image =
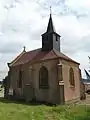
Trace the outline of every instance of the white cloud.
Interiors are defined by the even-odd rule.
[[[24,45],[26,46],[27,50],[37,49],[35,48],[41,47],[41,35],[46,29],[48,21],[49,13],[49,6],[52,5],[52,7],[53,21],[57,32],[62,36],[61,39],[61,47],[62,51],[73,58],[81,63],[81,66],[82,70],[86,67],[87,69],[88,65],[88,57],[90,49],[89,46],[90,42],[90,1],[88,0],[48,0],[1,0],[0,3],[0,42],[1,40],[0,47],[0,69],[1,71],[5,71],[5,75],[6,74],[7,68],[7,62],[10,62],[17,54],[21,52]],[[5,77],[4,76],[4,72],[1,74],[1,78]]]
[[[67,0],[67,3],[70,7],[75,8],[81,7],[84,8],[89,8],[90,6],[90,1],[88,0]]]

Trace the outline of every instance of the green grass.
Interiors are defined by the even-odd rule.
[[[0,105],[0,120],[90,120],[90,106],[80,105],[72,105],[56,106],[56,107],[54,106],[52,107],[44,105],[28,105],[17,103],[13,103],[6,100],[1,100]]]

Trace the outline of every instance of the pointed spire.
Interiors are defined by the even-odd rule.
[[[47,32],[55,32],[55,30],[53,24],[52,18],[52,14],[51,5],[50,7],[50,16],[47,29]]]

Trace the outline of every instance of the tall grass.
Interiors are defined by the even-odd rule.
[[[0,105],[0,120],[90,120],[90,106],[82,105],[63,105],[55,106],[39,105],[32,105],[28,104],[14,103],[9,101],[3,100],[1,100]]]

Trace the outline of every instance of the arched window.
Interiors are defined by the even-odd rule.
[[[48,88],[48,71],[46,67],[42,66],[40,69],[39,74],[39,88],[46,89]]]
[[[69,73],[69,75],[70,79],[69,77],[70,85],[75,86],[74,73],[73,68],[70,68]]]
[[[22,88],[22,71],[20,69],[19,73],[19,77],[17,85],[18,88]]]

